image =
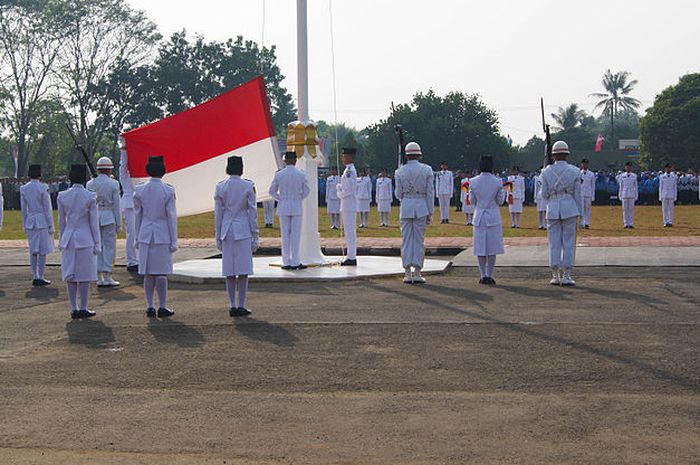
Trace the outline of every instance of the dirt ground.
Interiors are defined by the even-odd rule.
[[[323,464],[700,464],[700,268],[589,268],[576,270],[577,288],[560,289],[548,285],[546,269],[497,269],[498,287],[478,286],[475,269],[465,268],[432,278],[424,286],[408,286],[393,278],[331,284],[252,284],[248,305],[254,312],[251,318],[231,320],[223,286],[172,285],[170,304],[177,314],[169,321],[146,320],[140,284],[121,273],[122,289],[92,292],[92,307],[99,315],[91,321],[71,321],[57,267],[49,270],[57,285],[42,290],[28,287],[28,267],[0,267],[0,464],[223,464],[300,463]]]

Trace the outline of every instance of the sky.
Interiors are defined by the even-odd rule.
[[[388,116],[391,103],[408,103],[416,92],[432,89],[442,95],[453,90],[477,94],[498,113],[502,135],[510,135],[516,144],[524,144],[531,136],[541,134],[540,97],[545,97],[547,116],[561,106],[576,103],[591,113],[597,100],[588,94],[601,91],[601,77],[606,70],[630,72],[639,82],[632,95],[643,102],[642,111],[652,105],[656,95],[685,74],[699,71],[700,34],[697,26],[700,4],[697,0],[585,0],[495,0],[483,1],[431,0],[308,0],[309,46],[309,103],[311,119],[334,122],[331,22],[333,18],[338,120],[360,129]],[[146,11],[165,36],[184,28],[189,34],[200,34],[209,40],[221,40],[240,35],[268,46],[276,45],[279,66],[286,77],[284,84],[296,98],[296,0],[128,0],[133,7]]]

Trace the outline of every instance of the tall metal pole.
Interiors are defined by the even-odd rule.
[[[298,93],[297,97],[298,113],[298,122],[292,123],[297,127],[300,123],[305,129],[305,142],[302,156],[298,160],[298,167],[306,173],[310,189],[310,193],[303,203],[303,209],[300,251],[300,258],[303,264],[310,265],[320,265],[327,262],[321,251],[320,237],[318,223],[318,165],[322,156],[316,144],[315,124],[310,120],[309,113],[308,90],[308,52],[307,29],[307,0],[297,0],[297,53],[298,75]],[[313,151],[313,157],[309,150]],[[298,157],[301,152],[297,152]],[[313,125],[313,131],[310,130]]]
[[[309,121],[308,92],[308,50],[307,27],[307,0],[297,0],[297,54],[298,76],[298,93],[297,97],[298,101],[298,119],[303,123]]]

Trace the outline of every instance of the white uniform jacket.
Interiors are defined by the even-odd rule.
[[[548,220],[557,220],[577,217],[582,215],[583,209],[583,202],[581,192],[580,169],[563,161],[556,161],[555,163],[545,168],[541,174],[542,184],[542,197],[547,203],[547,210],[546,216]]]
[[[525,186],[524,179],[521,175],[508,176],[508,181],[512,182],[513,186],[512,195],[513,193],[513,199],[520,200],[525,200]]]
[[[375,193],[377,204],[380,201],[386,201],[391,202],[393,199],[393,192],[392,179],[388,177],[378,177],[376,183],[376,193]]]
[[[228,238],[239,240],[250,238],[257,239],[259,234],[259,230],[257,222],[257,209],[255,188],[253,182],[235,175],[217,184],[215,192],[215,237],[217,241],[222,241]]]
[[[442,171],[442,170],[435,173],[435,196],[437,197],[441,195],[450,195],[451,198],[454,194],[454,176],[452,172],[448,170]]]
[[[371,200],[372,196],[372,186],[371,179],[367,176],[362,176],[357,178],[358,187],[357,185],[356,196],[358,200],[363,201]]]
[[[99,222],[100,226],[115,224],[117,232],[121,231],[122,220],[121,216],[119,188],[119,182],[104,174],[100,174],[98,177],[91,180],[87,183],[86,188],[90,191],[96,193],[97,199],[97,205],[99,216]]]
[[[487,227],[500,226],[502,223],[500,211],[500,206],[505,202],[506,193],[502,179],[490,173],[483,173],[470,180],[470,186],[469,197],[471,205],[474,205],[474,213],[473,224],[477,227]]]
[[[57,200],[58,208],[59,246],[60,250],[89,248],[96,252],[100,252],[101,246],[98,213],[96,201],[96,194],[86,189],[80,184],[75,184],[69,189],[59,193]]]
[[[678,177],[673,173],[664,173],[659,176],[659,200],[670,200],[677,201],[678,181]]]
[[[288,165],[276,172],[270,187],[269,193],[277,202],[277,216],[301,216],[303,212],[303,200],[311,193],[306,174],[292,165]]]
[[[400,218],[418,218],[430,216],[433,210],[434,196],[433,170],[428,165],[421,163],[416,160],[410,160],[395,172],[395,196],[400,202]]]
[[[171,249],[177,249],[177,222],[175,189],[158,178],[151,178],[149,181],[136,187],[134,195],[134,206],[136,218],[135,227],[136,239],[138,243],[151,244],[170,244]]]
[[[581,177],[582,197],[586,198],[590,198],[595,201],[595,182],[596,176],[593,172],[589,170],[585,170],[581,169]]]
[[[53,234],[54,228],[52,207],[47,185],[43,184],[38,180],[33,180],[28,183],[21,186],[20,190],[21,200],[21,208],[24,230],[43,229],[48,229],[51,234]]]
[[[331,175],[326,178],[326,191],[325,195],[326,203],[327,205],[329,201],[339,200],[336,186],[338,185],[339,180],[339,176],[335,175]]]
[[[341,201],[340,212],[357,212],[357,175],[354,164],[348,164],[345,168],[339,184],[336,186],[337,194]]]
[[[629,173],[625,172],[617,176],[618,188],[618,199],[631,199],[638,200],[638,184],[637,175],[634,173]]]

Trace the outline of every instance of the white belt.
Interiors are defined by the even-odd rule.
[[[552,195],[550,195],[548,200],[559,200],[569,198],[573,199],[573,194],[564,192],[566,193],[556,193]]]

